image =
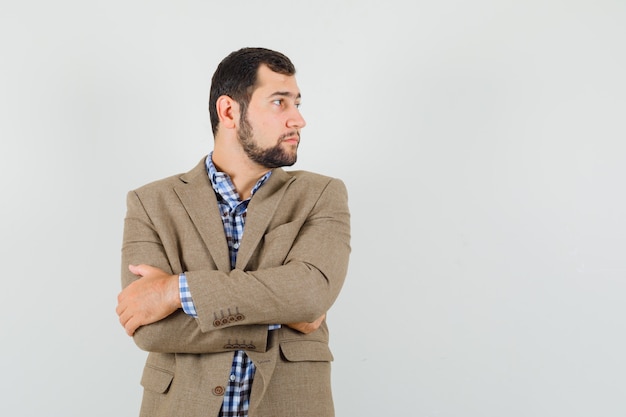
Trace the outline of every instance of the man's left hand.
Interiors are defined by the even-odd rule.
[[[313,322],[308,322],[288,323],[285,325],[302,333],[307,334],[314,332],[318,329],[325,318],[327,314],[323,314],[323,315]]]

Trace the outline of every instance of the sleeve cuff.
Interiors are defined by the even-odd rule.
[[[185,313],[193,317],[197,317],[197,313],[193,301],[188,285],[185,273],[181,273],[179,276],[179,290],[182,308]]]

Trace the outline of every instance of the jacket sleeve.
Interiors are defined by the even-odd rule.
[[[178,353],[210,353],[230,351],[239,348],[257,351],[265,351],[267,339],[267,326],[251,324],[225,327],[213,332],[206,332],[201,329],[198,321],[180,309],[161,321],[139,328],[133,337],[135,342],[141,349],[151,352]],[[127,211],[124,225],[121,275],[123,288],[138,278],[128,270],[128,264],[148,264],[159,268],[171,274],[180,273],[172,267],[160,236],[136,192],[130,191],[127,196]]]
[[[337,179],[330,179],[322,188],[314,202],[300,221],[293,221],[277,227],[266,234],[252,262],[252,269],[235,268],[228,273],[212,270],[186,271],[186,275],[198,314],[198,321],[202,330],[207,332],[241,325],[303,322],[312,322],[328,311],[338,296],[346,277],[350,250],[350,217],[347,192],[344,183]],[[216,320],[225,311],[239,311],[243,319],[230,323],[221,323]]]

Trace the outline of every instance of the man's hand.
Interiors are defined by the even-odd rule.
[[[141,326],[156,322],[168,316],[181,307],[178,283],[178,275],[170,275],[158,268],[147,265],[129,265],[129,270],[141,278],[128,285],[118,296],[118,305],[116,309],[120,322],[130,337]]]
[[[323,314],[322,316],[313,322],[309,323],[309,322],[288,323],[285,325],[302,333],[307,334],[311,333],[318,329],[325,318],[327,314]]]

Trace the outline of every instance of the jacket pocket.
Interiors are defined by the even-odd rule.
[[[148,365],[146,365],[141,379],[141,385],[147,390],[162,394],[166,393],[168,390],[175,375],[170,371]]]
[[[288,361],[293,362],[307,361],[328,362],[333,361],[333,356],[327,343],[318,341],[286,341],[280,342],[280,348],[283,358]]]

